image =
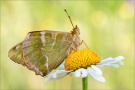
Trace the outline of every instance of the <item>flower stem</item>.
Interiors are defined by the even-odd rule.
[[[83,78],[82,77],[82,82],[83,90],[88,90],[88,76]]]

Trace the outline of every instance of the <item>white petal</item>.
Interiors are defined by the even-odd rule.
[[[61,70],[65,70],[65,67],[62,63],[58,68],[63,69]]]
[[[108,64],[119,62],[123,59],[125,58],[123,56],[119,56],[115,58],[112,58],[110,57],[106,59],[101,61],[98,63],[99,65]]]
[[[51,72],[51,73],[47,75],[46,81],[55,80],[56,79],[60,79],[67,75],[67,74],[71,72],[71,71],[62,70],[58,70],[55,72]]]
[[[90,66],[87,70],[90,75],[97,80],[103,82],[105,82],[105,78],[101,75],[98,75]]]
[[[47,81],[53,80],[57,78],[57,76],[56,72],[54,73],[50,73],[52,74],[47,75],[48,77],[44,80]]]
[[[116,61],[120,61],[125,58],[123,56],[119,56],[115,58]]]
[[[56,78],[57,76],[57,74],[55,72],[52,76],[52,78]]]
[[[119,64],[108,64],[108,66],[113,66],[111,67],[119,68]]]
[[[80,77],[81,73],[79,68],[78,70],[76,70],[74,74],[76,77]]]
[[[48,76],[54,78],[55,78],[57,77],[57,73],[56,72],[52,72],[47,75]]]
[[[102,67],[106,65],[98,65],[100,64],[97,65],[95,66]]]
[[[45,80],[45,81],[49,81],[54,80],[53,78],[49,77],[48,76]]]
[[[76,70],[74,74],[76,77],[80,77],[81,75],[82,78],[87,76],[88,74],[87,70],[83,68],[79,68],[81,69]]]
[[[121,61],[117,62],[121,65],[123,65],[125,64]]]
[[[81,69],[81,74],[82,78],[87,77],[88,73],[86,69]]]
[[[110,63],[116,61],[112,58],[110,57],[106,59],[99,62],[98,64],[100,65]]]
[[[93,68],[96,72],[97,74],[102,75],[102,72],[99,68],[94,65],[92,65],[91,68]]]
[[[61,70],[57,70],[56,72],[57,74],[61,74],[70,72],[72,71]]]
[[[95,65],[97,66],[101,66],[99,67],[106,66],[111,66],[117,68],[119,68],[119,64],[105,64],[101,65]]]
[[[57,75],[57,79],[60,79],[69,74],[71,71],[62,70],[58,70],[56,71]]]

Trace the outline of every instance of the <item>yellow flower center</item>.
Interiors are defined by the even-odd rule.
[[[68,70],[76,70],[80,68],[86,68],[92,65],[94,65],[99,62],[100,62],[100,58],[98,54],[93,51],[89,49],[84,49],[82,50],[78,50],[70,54],[65,61],[65,69]]]

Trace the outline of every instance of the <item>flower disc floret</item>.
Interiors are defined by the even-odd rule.
[[[70,54],[65,61],[65,69],[68,70],[76,70],[80,68],[86,68],[92,65],[94,65],[99,62],[100,62],[100,58],[98,54],[93,51],[89,49],[84,49],[82,50],[78,50]]]

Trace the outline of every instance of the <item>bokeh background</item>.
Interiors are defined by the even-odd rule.
[[[134,86],[135,85],[134,80],[135,80],[134,75],[134,49],[135,51],[134,44],[134,31],[135,21],[134,10],[135,4],[134,0],[90,0],[82,1],[84,0],[76,1],[61,1],[63,0],[58,1],[28,0],[9,0],[9,1],[5,0],[1,2],[1,11],[0,15],[1,17],[0,21],[1,25],[1,31],[0,35],[1,41],[1,48],[0,53],[1,59],[0,76],[1,74],[0,85],[2,90],[14,89],[19,90],[35,89],[39,90],[40,89],[64,90],[77,89],[82,89],[82,85],[81,78],[77,78],[73,76],[66,76],[65,78],[48,82],[45,82],[45,78],[40,76],[35,75],[35,73],[31,71],[19,64],[15,63],[8,58],[8,52],[10,48],[11,48],[19,42],[23,40],[28,32],[36,30],[53,30],[70,32],[73,29],[66,14],[64,11],[66,8],[73,21],[74,25],[78,25],[80,29],[81,33],[80,37],[87,43],[89,47],[95,51],[100,55],[101,59],[104,59],[110,57],[115,57],[121,55],[125,57],[124,61],[124,65],[117,69],[110,67],[105,67],[101,68],[103,72],[103,76],[106,78],[106,82],[102,83],[96,80],[89,75],[89,89],[104,89],[109,90],[107,89],[115,90],[113,89],[123,90],[121,89],[128,90],[135,89]],[[83,44],[79,49],[86,48]]]

